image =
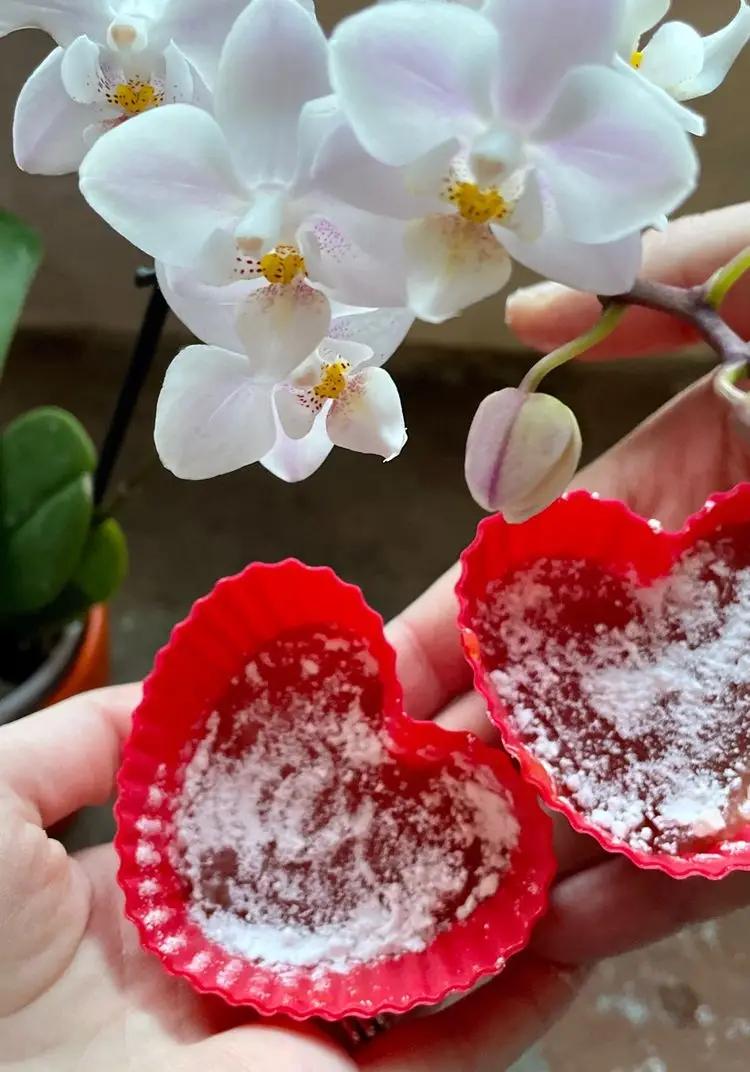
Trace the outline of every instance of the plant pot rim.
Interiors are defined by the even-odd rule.
[[[64,629],[60,639],[42,665],[28,678],[6,696],[0,699],[0,726],[10,723],[43,707],[46,700],[66,674],[78,653],[89,625],[90,613],[85,620],[69,623]]]

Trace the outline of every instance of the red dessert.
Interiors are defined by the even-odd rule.
[[[256,565],[219,585],[175,631],[147,683],[121,770],[117,844],[127,913],[139,928],[144,945],[158,954],[168,970],[188,976],[196,987],[266,1012],[305,1016],[373,1015],[438,1001],[501,969],[506,959],[525,944],[533,922],[543,909],[553,868],[548,821],[504,755],[471,738],[405,718],[393,652],[384,640],[381,619],[365,605],[358,590],[339,581],[331,571],[288,562],[275,566]]]
[[[573,493],[524,525],[510,527],[497,517],[483,522],[473,545],[465,552],[459,591],[462,627],[467,653],[474,665],[477,685],[488,698],[491,716],[509,749],[552,806],[564,812],[577,829],[594,835],[606,849],[622,852],[643,867],[659,867],[678,878],[697,873],[717,878],[735,869],[750,869],[750,486],[713,499],[679,534],[664,533],[617,502],[603,502],[583,492]]]

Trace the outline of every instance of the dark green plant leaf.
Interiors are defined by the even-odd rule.
[[[76,588],[85,600],[87,607],[97,603],[108,601],[115,593],[124,580],[128,569],[128,555],[126,537],[119,523],[113,518],[108,518],[98,524],[91,530],[80,561],[70,581],[70,586]]]
[[[33,513],[19,526],[0,532],[0,616],[33,614],[57,599],[80,562],[87,539],[93,514],[91,475],[84,472],[39,503]]]
[[[0,211],[0,376],[3,369],[5,361],[28,291],[41,259],[42,249],[38,235],[11,214]]]
[[[96,464],[95,448],[84,428],[70,413],[54,407],[41,407],[28,412],[11,423],[0,437],[0,531],[10,532],[25,524],[46,501],[85,474],[92,474]]]

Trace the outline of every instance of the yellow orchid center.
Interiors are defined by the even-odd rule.
[[[279,245],[262,256],[259,262],[259,270],[269,283],[274,284],[287,285],[291,283],[299,276],[305,274],[306,270],[304,258],[294,246],[288,245]]]
[[[496,187],[481,188],[477,184],[466,181],[452,181],[449,186],[447,192],[447,199],[455,205],[460,215],[465,219],[474,223],[483,224],[495,220],[503,219],[509,212],[511,207]]]
[[[644,57],[644,51],[636,50],[632,52],[630,59],[630,66],[637,70],[641,67]]]
[[[319,382],[312,389],[313,395],[318,399],[327,399],[338,400],[346,390],[347,384],[347,374],[351,367],[351,363],[341,360],[323,365]]]
[[[125,114],[132,117],[159,106],[163,100],[163,94],[156,89],[152,84],[135,81],[118,84],[108,96],[111,103],[118,105]]]

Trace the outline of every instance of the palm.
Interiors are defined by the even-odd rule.
[[[35,849],[27,860],[17,859],[18,871],[25,870],[30,885],[42,890],[39,905],[27,904],[29,918],[4,955],[3,976],[23,980],[28,1002],[0,1020],[1,1050],[11,1069],[74,1069],[78,1072],[162,1068],[182,1072],[209,1068],[218,1072],[237,1068],[241,1041],[235,1028],[252,1022],[247,1010],[234,1010],[218,999],[198,996],[187,984],[164,973],[155,959],[140,950],[135,931],[123,917],[121,895],[115,881],[116,858],[111,846],[103,846],[61,863],[54,841],[40,853]],[[259,1067],[298,1068],[303,1065],[320,1072],[343,1072],[354,1067],[344,1055],[310,1037],[290,1032],[282,1047],[277,1034],[247,1026],[241,1032],[243,1054],[251,1052]],[[45,929],[41,923],[35,926],[34,911],[46,911],[50,904],[56,904],[56,930],[76,934],[87,918],[82,934],[71,952],[61,947],[55,956],[42,955],[37,972],[32,968],[40,952],[37,936]]]
[[[654,418],[646,422],[611,451],[579,475],[575,485],[625,500],[635,511],[649,517],[656,517],[669,527],[680,527],[688,515],[698,509],[712,492],[725,490],[742,481],[750,479],[750,437],[736,423],[728,406],[715,395],[710,381],[704,380],[682,394]]]

